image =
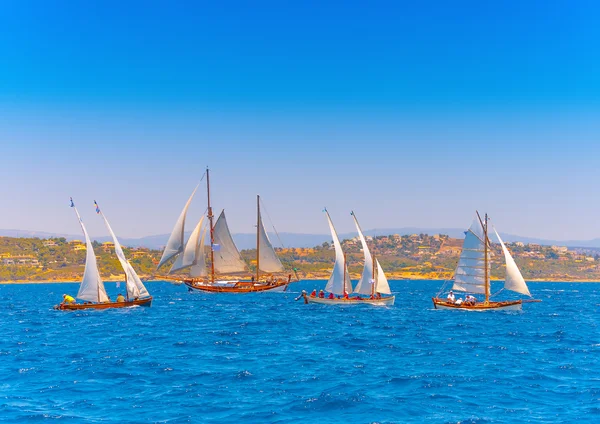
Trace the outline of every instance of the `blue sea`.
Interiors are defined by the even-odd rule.
[[[600,422],[600,284],[532,283],[529,288],[542,303],[525,304],[523,312],[470,312],[433,310],[431,300],[441,283],[432,281],[392,281],[392,290],[397,292],[397,303],[392,307],[307,305],[294,299],[300,290],[324,287],[324,281],[292,284],[290,293],[264,293],[243,295],[188,293],[184,287],[163,282],[147,283],[155,298],[153,306],[99,311],[67,312],[52,309],[64,293],[76,294],[78,284],[0,285],[0,423],[21,423],[53,421],[80,423],[307,423],[430,423]],[[106,283],[112,298],[119,292],[114,283]]]

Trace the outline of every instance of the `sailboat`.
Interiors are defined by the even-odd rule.
[[[127,260],[119,243],[106,218],[101,212],[96,203],[96,212],[101,215],[114,241],[115,249],[116,254],[124,270],[126,278],[127,297],[125,301],[121,302],[111,302],[107,294],[97,266],[97,261],[90,238],[76,207],[71,198],[71,207],[74,209],[82,229],[86,243],[86,257],[84,275],[76,298],[85,302],[83,303],[62,303],[54,307],[55,309],[66,310],[99,309],[118,308],[136,306],[151,306],[152,298],[131,265]]]
[[[507,290],[531,297],[529,290],[515,262],[495,228],[493,230],[501,246],[504,255],[506,267],[506,275],[503,289],[493,295],[491,294],[490,271],[491,242],[488,236],[489,219],[486,213],[483,221],[477,211],[476,216],[469,230],[465,232],[463,247],[454,276],[454,282],[451,290],[446,298],[440,297],[444,292],[445,284],[437,295],[432,299],[435,309],[456,309],[481,311],[490,310],[521,310],[523,303],[540,302],[536,299],[524,299],[501,301],[492,301],[491,298],[503,290]],[[468,300],[455,300],[453,291],[469,293]],[[469,294],[484,294],[484,300],[482,301]]]
[[[249,269],[236,246],[228,226],[224,209],[213,226],[214,217],[210,201],[210,177],[208,168],[206,173],[208,206],[207,211],[208,225],[200,239],[199,235],[204,217],[200,220],[184,248],[184,228],[187,211],[196,190],[192,194],[188,200],[174,228],[158,266],[159,268],[172,258],[177,257],[168,274],[174,274],[188,268],[190,269],[189,277],[168,279],[183,282],[192,291],[243,293],[269,291],[286,291],[291,279],[291,273],[285,279],[275,275],[284,272],[284,267],[275,252],[263,224],[260,209],[260,196],[257,195],[256,273],[248,280],[231,279],[221,280],[216,279],[217,274],[230,276],[242,273],[248,273]],[[206,260],[204,254],[204,243],[206,231],[210,237],[210,271],[206,265]]]
[[[304,291],[302,295],[306,303],[333,304],[360,304],[383,305],[394,305],[395,296],[382,296],[382,294],[391,294],[389,284],[384,272],[378,260],[373,258],[368,247],[367,243],[354,212],[352,214],[361,242],[365,259],[363,271],[361,277],[354,290],[348,273],[345,255],[328,211],[325,209],[334,245],[336,258],[333,270],[325,289],[331,295],[322,297],[314,295],[308,296]],[[350,297],[350,293],[356,293],[356,297]],[[363,297],[359,295],[365,295],[370,297]]]

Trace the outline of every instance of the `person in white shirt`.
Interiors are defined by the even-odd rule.
[[[447,297],[447,301],[451,303],[455,303],[455,296],[453,292],[454,291],[450,291]]]
[[[459,298],[458,298],[455,303],[457,305],[461,305],[463,303],[463,299]]]

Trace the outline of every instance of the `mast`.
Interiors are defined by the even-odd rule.
[[[256,249],[256,282],[260,281],[259,280],[259,254],[260,242],[259,235],[261,222],[260,211],[260,197],[261,196],[257,195],[257,216]]]
[[[346,253],[344,253],[344,261],[343,268],[344,272],[343,277],[343,292],[344,298],[347,292],[346,289],[346,282],[345,282],[347,266],[346,263]]]
[[[487,236],[488,230],[488,217],[486,212],[485,217],[485,223],[483,223],[479,214],[477,211],[477,215],[482,227],[484,234],[484,241],[483,239],[484,247],[484,275],[485,303],[489,303],[490,287],[489,275],[488,268],[488,234]]]
[[[375,278],[375,264],[376,264],[375,260],[375,256],[373,255],[372,257],[373,261],[373,265],[372,276],[373,284],[371,285],[372,289],[371,292],[371,296],[374,297],[375,293],[375,287],[376,283]]]
[[[210,253],[211,259],[211,283],[214,283],[215,272],[214,263],[214,237],[213,214],[210,201],[210,192],[209,175],[209,171],[208,166],[206,170],[207,182],[207,200],[208,198],[207,207],[207,213],[209,221],[210,229],[210,239],[211,249]]]

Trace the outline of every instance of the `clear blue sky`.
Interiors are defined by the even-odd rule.
[[[253,232],[255,195],[260,192],[279,232],[327,233],[322,207],[328,206],[339,232],[353,230],[349,210],[354,209],[364,229],[407,226],[468,227],[475,209],[489,212],[502,232],[557,239],[599,237],[600,124],[600,7],[594,1],[323,2],[194,2],[150,1],[58,2],[8,0],[0,15],[0,228],[76,233],[80,232],[67,200],[73,196],[92,234],[105,235],[100,219],[94,216],[93,200],[97,199],[119,236],[134,237],[169,232],[186,200],[207,165],[211,166],[215,209],[226,208],[233,232]],[[202,190],[189,214],[194,222],[206,206]]]

